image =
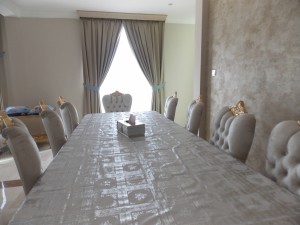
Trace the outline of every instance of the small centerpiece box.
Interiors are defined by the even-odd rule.
[[[145,132],[145,124],[141,123],[143,122],[137,121],[135,119],[135,115],[134,117],[131,113],[129,120],[118,120],[117,123],[117,130],[121,133],[125,135],[130,138],[133,137],[135,137],[144,136]]]

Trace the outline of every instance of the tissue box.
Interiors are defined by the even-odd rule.
[[[121,133],[125,135],[130,138],[133,137],[135,137],[144,136],[145,132],[145,124],[141,123],[143,122],[136,121],[135,124],[131,124],[127,122],[129,121],[123,120],[118,120],[117,123],[117,130]]]

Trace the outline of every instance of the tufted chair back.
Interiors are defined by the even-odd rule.
[[[172,96],[170,96],[166,99],[164,111],[164,116],[169,119],[173,121],[174,121],[176,111],[177,103],[178,103],[177,92],[174,92],[176,93]]]
[[[76,127],[78,126],[79,122],[78,114],[75,106],[71,103],[67,101],[63,101],[65,100],[61,97],[63,96],[59,96],[58,103],[60,112],[62,119],[65,132],[68,138],[69,138]]]
[[[106,113],[109,112],[129,112],[131,108],[132,102],[132,96],[129,94],[124,94],[117,91],[113,93],[108,95],[104,95],[102,99],[102,102]]]
[[[300,195],[300,127],[299,122],[295,121],[287,120],[279,123],[272,129],[267,147],[267,151],[265,168],[267,176],[276,182],[280,185],[288,189],[298,195]]]
[[[210,141],[211,144],[224,151],[243,162],[245,162],[251,147],[254,135],[256,122],[254,115],[246,112],[234,115],[232,110],[228,107],[223,107],[217,114],[214,119],[212,130],[212,135]]]
[[[193,100],[189,106],[188,108],[186,122],[185,128],[189,131],[196,135],[198,135],[199,130],[202,116],[203,116],[204,110],[204,103],[198,98],[197,100]]]

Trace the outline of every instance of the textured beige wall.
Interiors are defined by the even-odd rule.
[[[195,67],[195,26],[186,24],[166,24],[165,27],[164,55],[164,70],[166,86],[165,87],[165,93],[166,97],[172,95],[176,90],[178,93],[178,103],[175,116],[175,122],[184,127],[186,120],[186,115],[188,106],[191,102],[193,98],[193,82]]]
[[[8,105],[26,105],[32,107],[38,104],[39,99],[43,99],[45,103],[57,106],[56,100],[60,94],[76,105],[79,115],[82,116],[83,94],[83,84],[80,31],[79,20],[73,19],[48,19],[12,18],[6,17],[5,21],[7,44],[6,55],[8,63],[7,76]]]
[[[217,77],[209,77],[208,85],[210,98],[209,111],[210,116],[214,116],[223,105],[232,105],[240,99],[244,100],[249,112],[254,113],[257,120],[254,142],[251,149],[247,164],[259,171],[264,171],[265,153],[270,132],[274,125],[280,121],[289,119],[300,120],[300,90],[299,86],[300,82],[300,0],[209,0],[209,70],[217,69]]]

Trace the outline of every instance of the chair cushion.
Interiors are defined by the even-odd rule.
[[[218,113],[215,118],[213,123],[212,134],[210,141],[211,144],[224,151],[232,155],[236,158],[243,162],[245,162],[251,147],[254,135],[256,122],[255,118],[253,114],[246,113],[234,116],[228,107],[223,107]]]
[[[3,137],[7,139],[7,143],[15,161],[20,177],[23,183],[23,188],[26,195],[35,183],[42,173],[41,161],[40,159],[39,150],[34,140],[28,132],[20,127],[13,126],[3,129],[2,133]]]
[[[300,195],[300,127],[296,121],[289,120],[287,121],[283,121],[279,123],[272,129],[269,140],[267,148],[266,163],[265,168],[267,176],[276,182],[280,185],[285,187],[296,194]]]

